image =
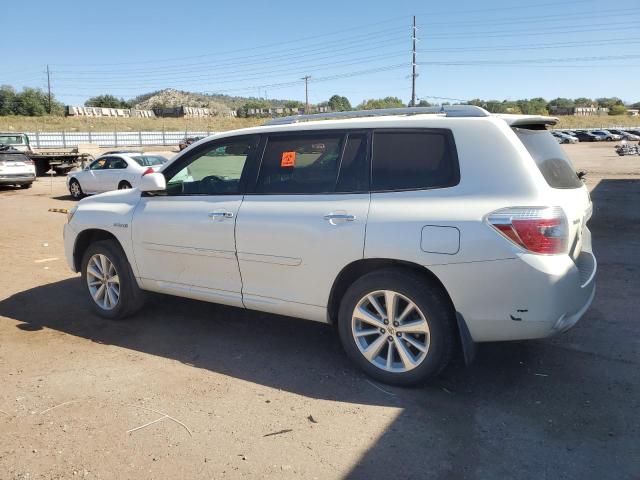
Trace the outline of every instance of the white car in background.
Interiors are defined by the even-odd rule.
[[[23,188],[30,188],[36,179],[36,173],[33,161],[20,152],[13,150],[13,152],[5,151],[0,151],[0,185],[14,185]]]
[[[95,194],[120,189],[129,189],[138,186],[141,178],[145,173],[151,173],[157,171],[167,162],[166,158],[158,154],[135,152],[120,152],[116,153],[109,153],[102,155],[82,170],[69,173],[67,177],[67,186],[72,197],[78,199],[88,194]]]

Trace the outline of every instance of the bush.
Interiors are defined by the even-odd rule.
[[[62,115],[64,112],[63,106],[52,97],[50,106],[47,93],[39,89],[25,88],[21,92],[17,92],[13,87],[5,86],[0,87],[0,115],[42,116],[50,113],[54,115]]]
[[[85,103],[85,106],[90,107],[116,108],[123,109],[131,108],[130,103],[121,98],[120,99],[112,95],[106,94],[89,98]]]

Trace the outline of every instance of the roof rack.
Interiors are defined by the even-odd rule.
[[[265,123],[265,125],[276,125],[289,124],[307,121],[365,117],[399,115],[436,114],[443,114],[448,117],[485,117],[491,114],[481,107],[470,105],[444,105],[435,107],[410,107],[379,109],[350,111],[287,116],[288,117],[275,118]]]

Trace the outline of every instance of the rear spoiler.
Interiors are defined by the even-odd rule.
[[[495,116],[502,119],[510,126],[526,126],[537,125],[542,127],[546,125],[554,125],[558,122],[558,118],[554,117],[538,115],[527,115],[505,114],[496,114]]]

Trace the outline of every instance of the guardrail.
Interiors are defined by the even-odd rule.
[[[28,136],[32,148],[71,148],[76,147],[80,144],[93,144],[103,147],[138,147],[159,145],[164,146],[176,145],[185,137],[202,137],[211,135],[217,132],[187,131],[188,132],[163,131],[114,132],[66,132],[25,132]]]

